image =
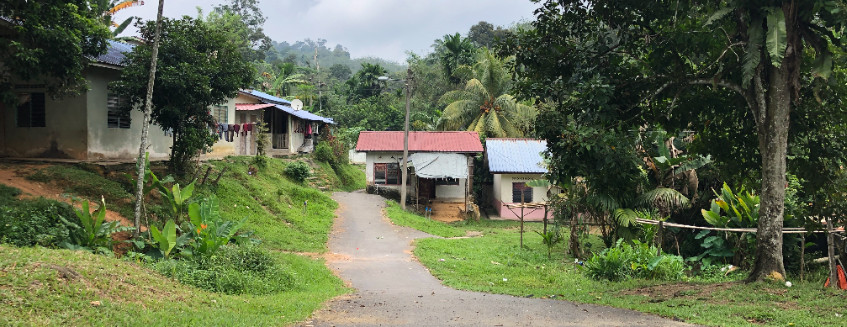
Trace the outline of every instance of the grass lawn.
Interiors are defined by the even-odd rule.
[[[395,223],[416,228],[440,236],[463,234],[468,231],[479,231],[483,235],[479,237],[446,239],[432,238],[417,240],[414,253],[423,264],[446,285],[459,289],[484,292],[558,299],[605,305],[651,313],[692,323],[717,326],[744,326],[757,325],[780,326],[847,326],[847,292],[822,289],[823,276],[819,274],[808,277],[809,282],[793,281],[792,288],[778,283],[745,284],[740,281],[745,275],[714,276],[709,279],[693,278],[679,282],[666,282],[635,279],[619,282],[597,281],[587,277],[573,258],[564,255],[567,238],[555,246],[552,258],[547,258],[547,249],[537,231],[541,231],[541,223],[527,223],[523,249],[519,245],[519,228],[517,222],[489,221],[456,223],[437,227],[430,226],[426,218],[407,213],[399,214],[399,206],[390,206],[387,213]],[[599,251],[604,247],[599,238],[593,236],[590,240],[591,248]]]
[[[269,251],[277,262],[294,275],[294,286],[288,291],[267,295],[225,295],[187,286],[165,277],[136,262],[83,252],[42,248],[18,248],[7,245],[0,246],[0,325],[87,326],[91,325],[164,326],[191,325],[242,326],[283,325],[303,320],[326,301],[350,290],[313,254],[326,252],[326,243],[337,205],[326,193],[288,179],[283,172],[288,162],[280,159],[268,159],[268,166],[248,175],[251,157],[232,157],[225,160],[209,162],[218,171],[227,167],[228,171],[216,187],[198,186],[197,194],[218,196],[222,216],[232,220],[247,218],[246,230],[252,230],[261,242],[260,246]],[[121,183],[77,165],[56,165],[41,170],[29,179],[58,184],[68,193],[94,199],[101,193],[117,197],[130,197]],[[342,183],[333,170],[318,165],[316,176],[336,176],[336,182],[324,182],[336,189],[351,188],[365,177],[352,173],[348,183]],[[122,205],[109,206],[120,209]]]

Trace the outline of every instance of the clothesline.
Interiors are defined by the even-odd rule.
[[[670,227],[716,231],[739,232],[757,233],[757,228],[731,228],[709,227],[697,226],[668,222],[664,222],[661,224],[665,227]],[[783,234],[804,234],[809,232],[814,233],[825,233],[825,230],[818,230],[808,231],[802,228],[789,227],[787,228],[783,228]],[[658,225],[660,222],[656,220],[645,219],[641,218],[636,218],[636,222],[644,224]],[[843,233],[843,230],[836,230],[835,233]]]

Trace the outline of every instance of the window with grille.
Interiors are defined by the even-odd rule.
[[[123,100],[116,94],[109,94],[107,98],[107,128],[118,128],[127,129],[131,127],[130,111],[122,108],[122,104]]]
[[[515,203],[519,203],[523,202],[525,203],[529,203],[533,202],[532,194],[532,188],[526,185],[526,183],[513,183],[513,188],[512,192],[513,197],[512,202]]]
[[[19,100],[19,104],[16,111],[16,119],[17,127],[46,127],[46,122],[45,93],[18,93]]]
[[[395,163],[378,163],[374,165],[374,180],[375,184],[392,185],[397,185],[401,184],[401,180],[399,164]]]
[[[212,107],[211,113],[215,120],[218,124],[227,124],[228,122],[228,110],[227,106],[223,105],[216,105]]]

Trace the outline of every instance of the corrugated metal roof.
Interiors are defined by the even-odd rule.
[[[251,95],[262,100],[264,102],[278,104],[286,105],[290,107],[291,102],[287,100],[256,90],[250,89],[245,89],[241,91],[246,94]]]
[[[543,165],[543,158],[542,153],[546,150],[547,144],[545,140],[506,138],[488,138],[486,141],[486,154],[490,172],[493,173],[528,173],[539,174],[548,173],[547,169]]]
[[[236,110],[252,110],[261,109],[273,106],[289,114],[304,120],[323,122],[329,124],[336,124],[332,118],[323,117],[304,110],[294,110],[291,107],[291,102],[287,100],[259,91],[250,89],[245,89],[240,92],[252,96],[269,105],[261,107],[251,107],[241,104],[244,106],[239,107],[240,104],[236,104]],[[263,104],[255,104],[257,106]]]
[[[476,132],[409,132],[409,151],[416,152],[456,152],[479,153],[483,152],[482,145]],[[359,134],[356,150],[361,152],[378,151],[403,151],[404,141],[404,131],[364,131]]]
[[[107,40],[108,44],[106,53],[103,54],[94,59],[99,63],[103,63],[118,66],[125,66],[124,60],[126,57],[126,53],[132,52],[135,46],[130,44],[125,43],[112,40]]]
[[[235,109],[239,111],[242,111],[257,110],[275,106],[275,104],[260,103],[254,104],[239,103],[235,104]]]

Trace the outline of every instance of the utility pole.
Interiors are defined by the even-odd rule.
[[[407,170],[408,150],[409,128],[410,104],[410,89],[412,80],[413,80],[411,68],[408,68],[407,73],[407,77],[405,81],[406,93],[406,106],[405,111],[404,134],[404,144],[402,164],[402,168],[401,194],[401,207],[404,211],[406,208],[407,186]]]

